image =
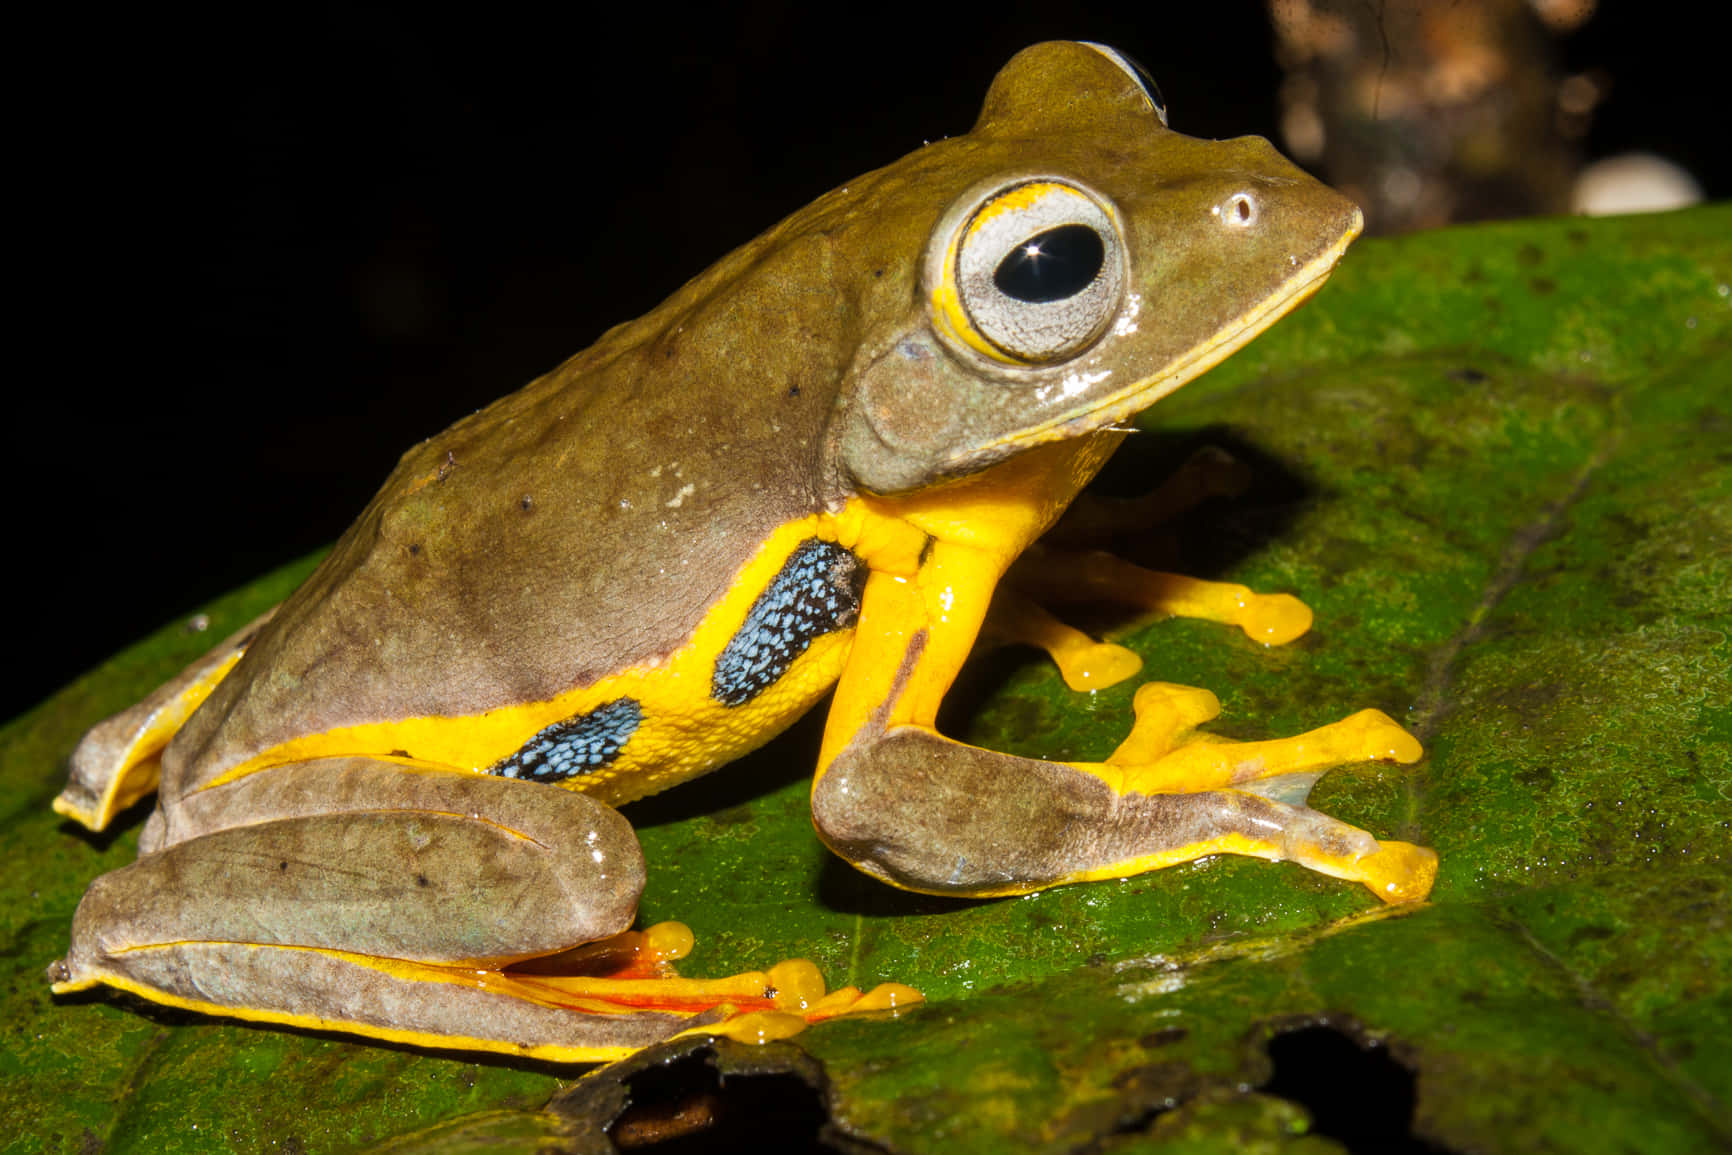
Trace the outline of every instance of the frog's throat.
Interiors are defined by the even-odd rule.
[[[1168,365],[1162,372],[1127,386],[1086,407],[1057,416],[1041,424],[953,459],[941,469],[946,474],[979,468],[984,457],[995,461],[1039,444],[1077,437],[1130,419],[1231,356],[1320,289],[1364,225],[1362,214],[1355,208],[1351,222],[1334,244],[1307,262],[1273,292],[1210,339]]]

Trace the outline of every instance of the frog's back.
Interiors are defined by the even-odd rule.
[[[409,716],[462,717],[555,695],[678,650],[775,527],[815,512],[834,498],[822,476],[823,436],[834,398],[833,342],[775,340],[791,332],[828,332],[834,319],[803,314],[847,307],[836,294],[801,294],[793,310],[782,293],[751,293],[728,283],[752,254],[749,246],[640,321],[617,328],[563,366],[407,452],[373,501],[176,739],[165,761],[165,792],[189,788],[281,742],[312,733]]]

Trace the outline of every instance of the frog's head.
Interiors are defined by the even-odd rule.
[[[1038,444],[1078,436],[1129,418],[1223,359],[1318,288],[1362,226],[1359,209],[1282,158],[1261,137],[1205,142],[1170,131],[1158,93],[1141,69],[1110,48],[1056,41],[1023,50],[999,73],[971,134],[935,144],[876,175],[873,196],[908,207],[879,217],[880,230],[900,233],[910,255],[904,304],[871,324],[849,369],[833,433],[840,468],[858,487],[896,494],[978,471]]]

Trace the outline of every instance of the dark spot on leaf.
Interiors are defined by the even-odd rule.
[[[1448,372],[1447,377],[1451,380],[1466,384],[1475,385],[1483,383],[1488,380],[1488,375],[1479,369],[1471,367],[1462,367]]]
[[[416,886],[424,888],[430,886],[430,881],[425,874],[417,874],[415,878]]]
[[[285,871],[288,869],[288,865],[287,861],[279,861],[279,871]]]
[[[1111,1080],[1113,1088],[1122,1093],[1128,1092],[1134,1100],[1146,1104],[1147,1108],[1133,1124],[1135,1130],[1145,1130],[1154,1115],[1179,1103],[1194,1097],[1201,1087],[1201,1080],[1188,1064],[1176,1061],[1141,1065],[1122,1070]]]
[[[1031,926],[1043,928],[1055,926],[1059,920],[1043,906],[1031,906],[1024,915]]]
[[[1187,1101],[1211,1093],[1207,1083],[1183,1061],[1167,1061],[1128,1068],[1115,1075],[1110,1085],[1118,1097],[1118,1118],[1112,1129],[1114,1135],[1135,1135],[1149,1132],[1156,1127],[1161,1117]]]
[[[1544,262],[1544,253],[1540,248],[1530,242],[1521,246],[1517,253],[1517,262],[1526,267],[1532,267]]]
[[[1566,237],[1573,245],[1578,247],[1586,245],[1589,239],[1589,235],[1587,231],[1582,229],[1571,229],[1566,232]]]
[[[1531,793],[1539,793],[1551,790],[1556,785],[1556,773],[1547,765],[1536,765],[1518,772],[1514,777],[1516,782]]]
[[[1572,947],[1586,941],[1603,941],[1614,937],[1617,933],[1613,928],[1602,926],[1583,926],[1574,930],[1568,938]]]
[[[1138,1041],[1140,1046],[1146,1049],[1154,1049],[1170,1045],[1188,1037],[1188,1029],[1181,1027],[1167,1027],[1141,1037]]]
[[[418,543],[411,543],[408,548],[408,551],[412,556],[421,554],[421,545]]]
[[[787,392],[788,397],[793,398],[800,396],[800,387],[797,385],[790,385]]]
[[[525,512],[533,511],[534,503],[532,496],[528,494],[524,494],[520,499],[519,504],[520,509]]]
[[[395,749],[390,752],[390,756],[395,757],[407,758],[412,757],[406,749]]]
[[[1350,1152],[1396,1155],[1426,1155],[1448,1151],[1412,1133],[1415,1092],[1415,1075],[1375,1041],[1359,1041],[1332,1025],[1315,1025],[1278,1035],[1267,1045],[1275,1074],[1259,1089],[1266,1094],[1285,1098],[1304,1107],[1312,1121],[1312,1133],[1339,1142]]]
[[[1535,277],[1530,280],[1529,284],[1531,289],[1538,295],[1549,295],[1557,291],[1557,282],[1551,278],[1545,277]]]
[[[710,815],[710,821],[716,825],[725,826],[743,825],[752,821],[754,816],[752,807],[748,805],[741,805],[725,809]]]

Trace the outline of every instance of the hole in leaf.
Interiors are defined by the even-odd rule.
[[[1411,1133],[1415,1098],[1415,1076],[1382,1046],[1364,1045],[1339,1029],[1323,1024],[1279,1034],[1267,1046],[1275,1073],[1260,1091],[1301,1104],[1312,1120],[1312,1133],[1337,1141],[1355,1155],[1447,1155],[1448,1150]]]
[[[648,1151],[660,1155],[730,1152],[836,1152],[819,1137],[828,1117],[818,1092],[794,1074],[732,1075],[724,1079],[700,1052],[672,1062],[643,1070],[627,1080],[630,1104],[607,1129],[611,1140],[620,1151]]]

